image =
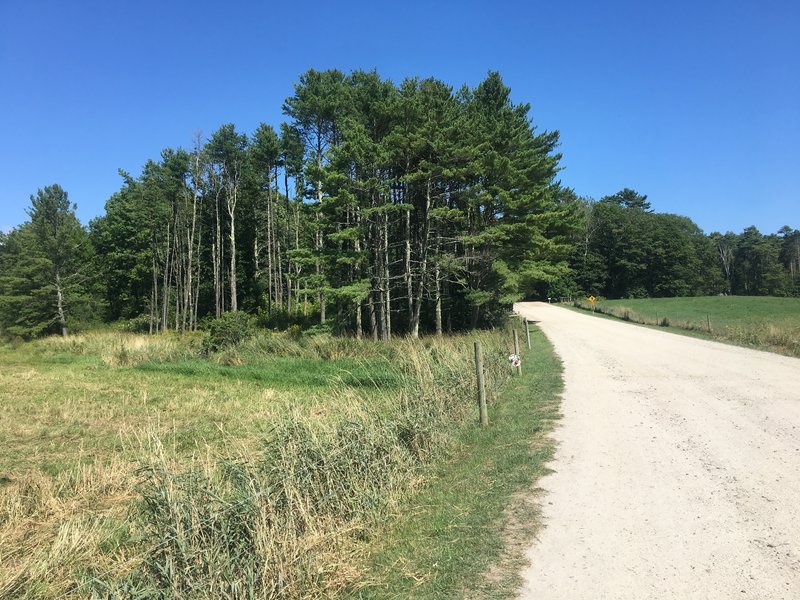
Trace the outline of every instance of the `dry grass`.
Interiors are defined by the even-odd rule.
[[[124,461],[114,460],[101,466],[80,465],[55,477],[31,471],[6,484],[0,495],[0,598],[22,597],[57,597],[68,593],[75,586],[76,576],[87,565],[112,573],[125,572],[129,558],[124,555],[105,551],[126,518],[126,501],[132,497],[130,465]]]
[[[399,340],[387,346],[323,337],[293,342],[280,336],[264,336],[205,360],[196,356],[199,340],[129,335],[108,332],[44,340],[0,351],[0,597],[34,598],[108,596],[244,597],[246,591],[261,597],[329,597],[357,575],[353,553],[386,511],[418,481],[417,467],[434,457],[470,410],[474,383],[469,375],[472,337],[417,341]],[[484,337],[490,381],[495,388],[507,372],[500,334],[487,333]]]

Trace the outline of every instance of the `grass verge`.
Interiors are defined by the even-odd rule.
[[[442,599],[451,598],[509,598],[518,589],[525,551],[538,526],[534,484],[537,479],[548,472],[546,465],[553,453],[553,443],[548,434],[559,415],[559,395],[562,389],[561,365],[544,335],[531,325],[532,349],[523,353],[523,376],[513,378],[502,387],[490,407],[490,426],[482,430],[477,424],[464,428],[447,460],[429,472],[427,484],[416,494],[395,508],[393,518],[367,547],[366,575],[350,593],[351,598],[367,599],[408,598]]]

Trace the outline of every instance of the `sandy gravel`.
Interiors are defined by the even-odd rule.
[[[520,303],[516,310],[539,324],[564,362],[566,387],[563,402],[563,421],[554,434],[560,446],[551,467],[557,472],[542,479],[544,528],[528,552],[531,563],[520,598],[535,599],[719,598],[800,599],[800,360],[704,341],[599,318],[540,303]]]

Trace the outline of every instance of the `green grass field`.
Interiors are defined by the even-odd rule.
[[[725,297],[696,297],[616,300],[597,300],[596,307],[598,312],[633,322],[704,334],[716,339],[782,353],[793,356],[800,356],[800,298],[723,296]],[[588,303],[581,301],[579,305],[583,308],[589,308]]]
[[[395,581],[399,573],[383,568],[385,558],[409,541],[404,519],[414,514],[414,543],[420,557],[452,551],[453,539],[423,532],[436,530],[443,519],[467,519],[459,536],[465,549],[494,540],[479,562],[484,567],[501,556],[503,515],[512,495],[535,479],[549,450],[530,451],[532,439],[543,434],[555,413],[560,371],[541,335],[535,332],[537,374],[508,385],[510,332],[496,331],[465,336],[381,344],[322,336],[292,340],[280,335],[261,335],[234,348],[203,358],[198,337],[148,336],[102,332],[0,346],[0,597],[206,597],[239,598],[251,591],[255,597],[330,597],[374,590]],[[437,582],[435,598],[459,596],[458,581],[481,585],[472,564],[443,560],[433,576],[429,564],[418,562],[408,568]],[[478,431],[471,341],[482,339],[493,422],[489,431]],[[466,480],[476,502],[459,502],[451,495]],[[427,511],[433,496],[457,512],[452,514]]]

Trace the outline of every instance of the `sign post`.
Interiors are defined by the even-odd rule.
[[[527,347],[530,351],[531,347],[531,341],[528,321],[527,318],[523,317],[522,322],[524,326],[525,330],[526,337]]]

